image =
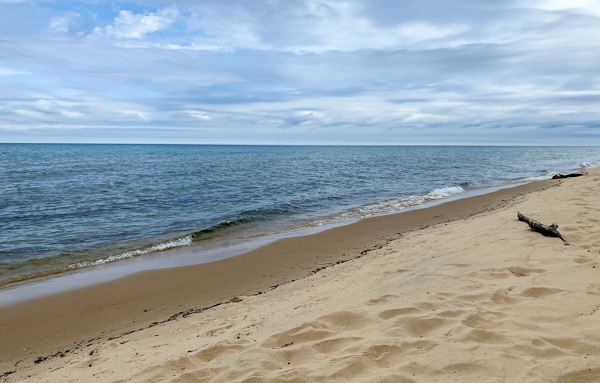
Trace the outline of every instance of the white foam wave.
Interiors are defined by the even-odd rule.
[[[85,261],[74,264],[67,267],[69,269],[74,269],[91,266],[96,266],[141,255],[177,247],[187,246],[192,244],[192,235],[157,244],[147,248],[129,251],[117,255],[109,256],[109,257],[92,261]]]
[[[600,161],[597,161],[593,162],[583,162],[579,165],[584,169],[590,169],[598,167],[600,167]]]
[[[557,174],[555,173],[549,173],[547,174],[546,174],[538,176],[527,177],[519,180],[516,181],[518,182],[529,182],[547,180],[552,179],[553,175]]]
[[[523,182],[521,181],[529,182],[547,180],[552,179],[553,176],[558,174],[560,173],[554,172],[548,172],[548,173],[538,176],[527,177],[520,179],[516,180],[516,182]],[[585,169],[590,169],[598,167],[600,167],[600,161],[596,161],[594,162],[583,162],[580,164],[580,168]],[[568,171],[566,172],[562,172],[559,174],[564,174],[569,173]]]
[[[372,203],[348,210],[313,222],[308,227],[320,226],[330,224],[341,223],[378,215],[394,213],[412,206],[420,205],[429,201],[438,200],[465,192],[463,188],[459,186],[452,186],[443,188],[435,189],[424,195],[416,196],[411,196]],[[171,248],[187,246],[191,245],[193,240],[191,235],[184,237],[153,245],[146,248],[128,251],[119,254],[96,260],[90,261],[85,261],[70,265],[66,269],[75,269],[92,266],[97,266],[154,252],[166,250]]]
[[[331,216],[326,217],[313,223],[316,226],[322,226],[328,224],[333,224],[356,220],[378,215],[394,213],[413,206],[417,206],[430,201],[446,198],[464,192],[463,188],[459,186],[452,186],[443,188],[435,189],[425,195],[415,196],[411,196],[377,202],[350,209],[341,213]]]
[[[429,193],[425,195],[425,199],[428,200],[432,200],[445,198],[449,197],[453,195],[459,194],[464,192],[463,188],[459,186],[452,186],[454,187],[449,187],[437,189],[435,189]]]

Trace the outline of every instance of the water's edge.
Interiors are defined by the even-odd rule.
[[[139,256],[121,259],[120,262],[109,262],[94,266],[68,270],[64,272],[21,281],[0,287],[0,307],[6,306],[28,300],[86,287],[122,278],[143,271],[198,265],[217,261],[237,256],[251,251],[284,238],[307,236],[338,227],[350,225],[361,219],[350,221],[334,222],[323,225],[286,232],[271,234],[218,245],[207,248],[197,244],[193,244],[144,254],[146,256]],[[372,215],[365,218],[373,218],[388,215],[393,215],[416,210],[429,208],[456,200],[460,200],[493,193],[500,190],[513,188],[551,178],[545,177],[541,179],[531,179],[527,182],[515,182],[484,188],[476,189],[454,194],[445,198],[432,199],[420,204],[409,206],[400,211]]]
[[[281,238],[300,236],[374,217],[402,212],[549,178],[556,172],[566,172],[600,166],[600,147],[523,147],[264,147],[152,146],[0,145],[0,245],[0,292],[22,290],[22,286],[57,285],[47,291],[55,292],[117,278],[137,271],[205,263],[237,255]]]

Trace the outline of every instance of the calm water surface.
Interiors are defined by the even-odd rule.
[[[332,147],[274,146],[87,145],[0,144],[0,283],[109,262],[175,247],[253,237],[354,220],[368,216],[393,212],[432,200],[440,199],[472,189],[549,177],[552,172],[563,172],[587,166],[596,166],[600,160],[600,147]]]

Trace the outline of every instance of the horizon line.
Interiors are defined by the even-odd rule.
[[[99,142],[0,142],[0,145],[124,145],[143,145],[166,146],[172,145],[181,146],[271,146],[320,147],[422,147],[426,146],[451,147],[599,147],[600,145],[593,145],[573,144],[571,145],[543,144],[485,144],[395,144],[320,144],[316,143],[314,144],[258,143],[245,144],[241,143],[121,143]]]

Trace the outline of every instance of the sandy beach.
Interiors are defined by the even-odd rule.
[[[6,382],[115,382],[119,381],[166,382],[600,382],[600,253],[600,223],[599,169],[591,169],[584,177],[538,182],[419,210],[369,219],[309,236],[284,239],[238,257],[205,265],[143,272],[112,282],[29,301],[0,309],[0,375]],[[517,210],[545,224],[556,223],[571,245],[565,247],[560,239],[542,236],[517,219]]]

